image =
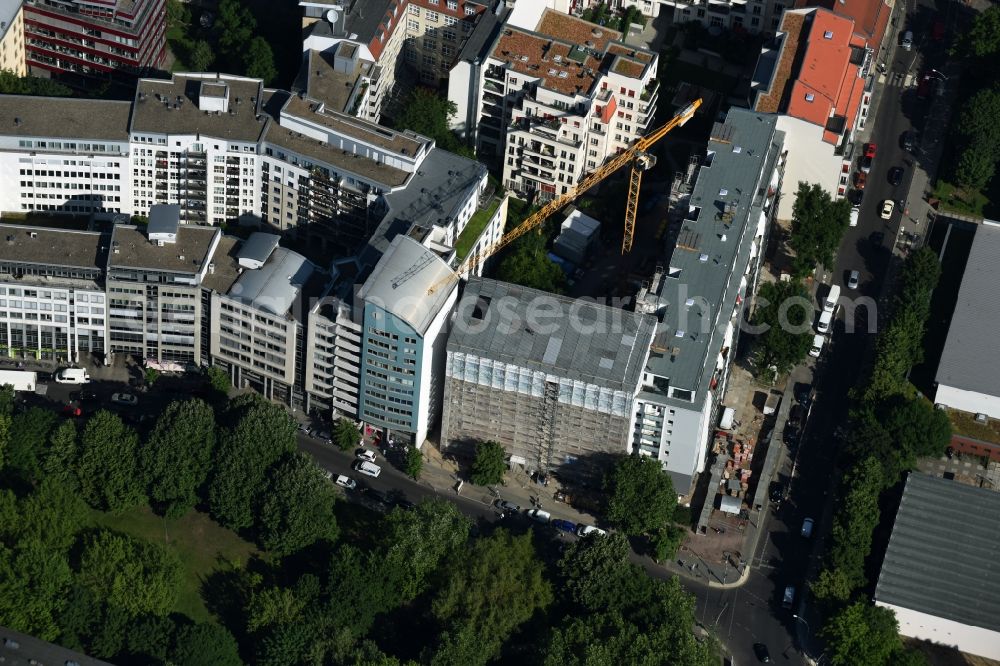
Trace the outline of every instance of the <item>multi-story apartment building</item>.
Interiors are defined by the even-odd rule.
[[[305,310],[309,308],[309,296],[319,296],[319,288],[326,285],[327,277],[302,255],[278,246],[279,236],[256,232],[236,248],[234,263],[232,253],[216,252],[216,258],[210,266],[210,272],[218,276],[221,264],[230,263],[227,274],[236,278],[226,291],[212,287],[209,331],[210,353],[213,363],[228,370],[234,386],[253,388],[266,397],[292,405],[302,405],[306,402],[301,386],[304,361]]]
[[[820,184],[834,197],[845,196],[851,184],[852,163],[861,152],[854,142],[855,134],[865,127],[871,102],[874,82],[874,52],[857,32],[853,20],[824,9],[786,10],[777,39],[779,47],[761,55],[752,86],[755,96],[753,107],[758,112],[779,113],[778,128],[785,133],[790,155],[786,169],[791,180]],[[791,220],[795,197],[789,196],[781,199],[778,214],[781,220]]]
[[[656,53],[624,44],[618,32],[545,8],[533,29],[520,28],[509,22],[498,33],[484,63],[460,63],[448,95],[460,110],[454,122],[456,129],[465,130],[482,155],[496,155],[503,166],[503,185],[523,195],[536,193],[545,200],[565,192],[612,155],[624,149],[646,132],[654,118],[658,93]],[[469,87],[480,92],[474,100],[468,95]]]
[[[633,410],[657,321],[653,317],[593,303],[574,300],[507,283],[472,278],[465,287],[448,342],[441,447],[470,453],[476,441],[496,441],[503,445],[512,462],[529,471],[558,472],[562,478],[599,476],[613,455],[629,451]]]
[[[751,302],[756,287],[770,223],[774,217],[781,187],[786,150],[774,116],[734,108],[729,111],[724,122],[715,124],[688,203],[688,211],[670,256],[636,298],[636,310],[656,316],[658,323],[635,406],[631,446],[642,454],[657,458],[672,476],[678,493],[685,494],[696,474],[704,470],[709,435],[727,387],[729,371],[737,347],[744,302]]]
[[[331,79],[338,83],[324,90],[332,96],[318,96],[321,101],[332,103],[340,111],[378,121],[385,105],[399,89],[397,82],[408,69],[414,71],[419,81],[425,85],[437,86],[444,79],[481,17],[498,4],[495,0],[299,0],[304,13],[303,25],[308,31],[304,43],[307,63],[316,63],[313,53],[338,55],[340,65]],[[336,104],[347,89],[350,106]],[[309,77],[317,70],[310,68]]]
[[[80,362],[95,351],[103,357],[107,335],[107,303],[102,280],[108,247],[107,237],[101,233],[3,224],[0,228],[0,356]]]
[[[438,254],[406,235],[397,235],[357,294],[358,303],[363,307],[358,416],[365,422],[395,432],[399,440],[421,446],[429,429],[440,415],[448,319],[453,309],[458,289],[458,278]]]
[[[0,70],[5,70],[13,72],[19,76],[24,76],[27,72],[25,56],[25,42],[23,12],[22,10],[23,0],[0,0]]]
[[[163,66],[166,53],[165,30],[166,26],[165,0],[30,0],[25,0],[23,11],[27,66],[33,74],[58,78],[81,85],[92,85],[95,79],[126,81]]]
[[[180,224],[180,208],[176,205],[161,205],[153,210],[146,230],[130,225],[115,225],[112,232],[106,272],[106,287],[109,304],[109,348],[111,352],[128,354],[160,363],[171,362],[180,364],[197,362],[202,358],[205,341],[201,333],[201,320],[203,316],[202,282],[212,269],[212,258],[222,237],[221,229]]]

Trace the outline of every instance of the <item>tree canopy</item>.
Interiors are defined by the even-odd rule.
[[[808,275],[816,268],[817,264],[832,265],[834,255],[849,224],[849,215],[850,203],[845,199],[835,200],[818,184],[799,182],[793,212],[792,228],[789,243],[795,254],[793,266],[796,275],[800,277]]]
[[[203,401],[195,399],[170,403],[158,418],[153,429],[140,451],[140,462],[149,490],[150,499],[166,516],[179,517],[195,506],[198,500],[198,492],[206,480],[215,446],[215,422],[213,409]]]
[[[828,643],[829,662],[835,666],[852,666],[856,664],[864,664],[872,666],[884,666],[890,663],[890,658],[902,651],[902,641],[898,631],[898,623],[892,610],[871,604],[866,601],[859,601],[848,606],[830,618],[821,632]]]
[[[471,153],[452,131],[450,127],[450,121],[457,112],[456,104],[426,87],[415,87],[402,106],[401,111],[393,122],[393,127],[398,130],[411,130],[435,140],[438,147],[470,157]]]
[[[279,555],[292,553],[320,539],[334,540],[338,532],[333,510],[336,499],[336,494],[332,485],[313,461],[303,454],[297,452],[286,455],[283,460],[275,469],[260,509],[258,521],[258,530],[261,546]]]
[[[11,70],[0,70],[0,93],[53,97],[64,97],[72,95],[72,90],[68,87],[51,79],[31,76],[19,76]]]
[[[987,59],[1000,53],[1000,7],[992,6],[976,15],[968,29],[961,36],[952,50],[952,54],[975,58]]]
[[[362,436],[360,431],[353,421],[342,417],[337,420],[332,434],[332,438],[335,444],[343,451],[350,451],[357,447],[362,440]]]
[[[106,410],[101,410],[88,419],[82,434],[78,470],[80,486],[83,497],[94,508],[110,511],[121,511],[135,506],[143,500],[143,490],[137,462],[138,437],[134,430],[124,425],[120,417]]]
[[[810,348],[813,336],[811,325],[814,312],[807,288],[799,281],[784,282],[766,282],[761,284],[751,324],[760,331],[755,340],[752,363],[757,374],[769,382],[786,373],[805,358]]]
[[[654,458],[636,454],[621,457],[605,476],[604,486],[608,496],[607,517],[610,522],[628,535],[634,536],[655,531],[671,523],[676,504],[677,496],[670,477],[662,468],[661,464]]]
[[[477,485],[492,485],[500,483],[507,468],[507,455],[503,447],[498,442],[489,441],[476,443],[474,460],[470,480]]]
[[[545,237],[536,232],[528,232],[515,241],[510,251],[503,259],[498,268],[498,279],[556,294],[561,294],[565,292],[566,276],[562,269],[547,256]]]
[[[151,543],[106,530],[99,530],[88,539],[84,546],[81,556],[79,580],[92,591],[107,598],[107,602],[133,616],[145,613],[162,615],[168,612],[176,600],[181,574],[181,563],[175,552]]]

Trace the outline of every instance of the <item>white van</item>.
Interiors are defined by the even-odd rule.
[[[809,353],[810,356],[818,358],[820,356],[823,346],[825,342],[825,336],[816,334],[818,335],[814,335],[813,341]]]
[[[360,473],[371,477],[376,478],[381,474],[381,467],[373,463],[363,460],[359,460],[354,464],[353,468]]]
[[[817,332],[824,334],[829,333],[833,317],[833,312],[829,311],[823,311],[820,315],[816,327]]]
[[[828,312],[833,313],[837,305],[840,295],[840,285],[832,285],[823,303],[823,312]]]
[[[86,369],[78,368],[66,368],[56,373],[55,380],[57,383],[76,384],[90,383],[90,378]]]

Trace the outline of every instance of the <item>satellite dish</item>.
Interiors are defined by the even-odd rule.
[[[332,8],[326,11],[325,16],[328,22],[332,25],[336,25],[336,24],[340,17],[339,10]]]

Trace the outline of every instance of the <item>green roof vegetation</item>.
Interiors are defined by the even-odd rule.
[[[463,261],[469,253],[501,203],[501,197],[494,197],[486,207],[475,212],[462,232],[459,236],[456,242],[455,248],[458,261]]]
[[[991,418],[984,424],[977,422],[974,414],[953,409],[947,410],[954,434],[990,442],[1000,442],[1000,421]]]

